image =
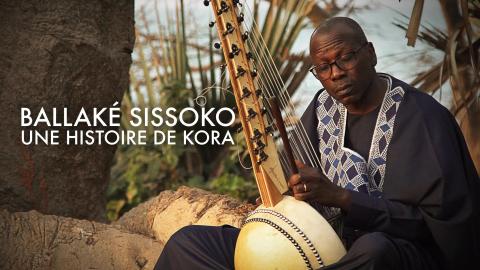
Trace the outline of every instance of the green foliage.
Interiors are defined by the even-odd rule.
[[[107,205],[107,212],[109,220],[116,220],[123,213],[142,202],[166,189],[174,189],[185,183],[185,171],[177,169],[182,149],[172,146],[155,147],[151,145],[142,146],[140,145],[127,145],[118,147],[114,162],[111,171],[111,179],[107,194],[109,201]]]
[[[143,127],[135,127],[129,124],[131,108],[175,107],[178,111],[186,107],[201,108],[196,98],[201,95],[206,101],[205,108],[233,107],[235,103],[233,95],[226,90],[228,77],[217,69],[224,61],[222,53],[212,49],[212,44],[217,38],[214,29],[210,29],[208,34],[209,42],[206,46],[194,41],[199,39],[189,33],[198,33],[198,29],[194,22],[186,20],[183,0],[162,2],[163,8],[157,7],[158,0],[147,3],[155,7],[147,9],[155,14],[155,21],[153,25],[142,7],[136,17],[136,42],[133,55],[133,62],[130,73],[130,87],[125,94],[122,103],[122,111],[121,128],[125,130],[136,130]],[[108,198],[107,211],[109,220],[115,220],[125,212],[165,189],[174,189],[182,185],[194,186],[253,202],[258,195],[256,184],[251,172],[240,165],[239,159],[248,164],[250,163],[243,136],[236,135],[237,145],[209,146],[185,146],[178,135],[176,145],[153,145],[152,136],[155,130],[150,125],[147,129],[148,144],[140,146],[134,145],[122,145],[118,147],[111,170],[111,179],[107,194]],[[290,54],[290,49],[302,28],[306,25],[305,16],[315,6],[313,1],[283,0],[278,4],[266,1],[269,15],[263,26],[259,26],[269,46],[269,51],[282,77],[286,82],[287,90],[292,96],[308,72],[309,63],[303,54],[297,55]],[[213,128],[194,126],[188,130],[208,130]],[[179,125],[172,128],[180,135],[184,127]],[[176,3],[174,17],[168,6]],[[258,14],[258,2],[255,2],[253,13]],[[215,88],[208,89],[212,84],[224,90]],[[222,127],[219,132],[223,133],[228,130]],[[161,131],[167,132],[168,127],[162,127]],[[162,8],[166,14],[159,14]]]
[[[259,195],[259,192],[255,182],[250,172],[245,170],[242,166],[239,166],[239,157],[247,166],[251,166],[249,161],[248,152],[244,150],[246,146],[243,137],[242,139],[239,133],[236,138],[239,143],[232,148],[229,155],[222,164],[224,173],[218,175],[207,182],[204,188],[213,192],[223,194],[227,194],[236,198],[239,198],[247,201],[253,203]]]
[[[225,194],[238,198],[242,198],[247,200],[254,203],[256,197],[260,196],[259,195],[257,187],[255,183],[238,175],[229,173],[226,173],[222,175],[209,181],[208,189],[218,193]]]

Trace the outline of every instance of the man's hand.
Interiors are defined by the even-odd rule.
[[[298,174],[293,174],[288,181],[289,188],[292,189],[294,196],[297,200],[308,201],[316,201],[326,206],[339,207],[346,211],[348,211],[350,203],[350,195],[348,191],[334,184],[323,174],[319,168],[308,167],[300,161],[296,161],[299,172]]]

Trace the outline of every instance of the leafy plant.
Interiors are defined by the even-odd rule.
[[[186,13],[183,0],[174,2],[163,2],[164,14],[160,14],[157,1],[148,2],[154,8],[148,8],[142,7],[137,15],[136,42],[130,74],[130,88],[126,91],[122,104],[122,130],[137,130],[144,127],[136,127],[129,124],[131,119],[130,110],[134,107],[149,109],[175,107],[179,112],[182,108],[193,107],[198,111],[203,107],[207,110],[211,108],[233,107],[235,103],[233,95],[228,90],[228,77],[225,71],[219,68],[224,61],[221,51],[214,50],[212,45],[216,38],[215,28],[203,34],[209,39],[207,44],[200,44],[196,25]],[[154,145],[152,137],[155,131],[167,131],[169,127],[161,127],[157,129],[148,125],[147,132],[148,144],[143,146],[133,145],[118,146],[111,172],[111,180],[108,192],[108,216],[110,220],[115,220],[124,212],[165,189],[173,189],[183,184],[202,188],[252,201],[258,196],[258,191],[252,175],[247,169],[249,162],[242,134],[235,134],[236,145],[207,146],[195,145],[184,145],[181,136],[177,136],[177,142],[173,145]],[[341,10],[335,5],[335,1],[324,1],[332,4],[321,7],[313,1],[282,0],[284,1],[254,1],[253,16],[258,20],[261,4],[267,5],[267,19],[261,24],[250,25],[261,30],[262,35],[268,46],[268,55],[272,55],[276,66],[286,84],[288,93],[292,96],[308,72],[309,62],[303,54],[292,54],[290,49],[301,31],[308,23],[305,16],[313,14],[327,14]],[[187,129],[192,130],[217,130],[222,134],[232,129],[196,125]],[[178,125],[172,128],[177,134],[181,134],[185,127]],[[175,3],[173,16],[171,11],[171,3]],[[239,160],[243,161],[246,165],[240,164]]]

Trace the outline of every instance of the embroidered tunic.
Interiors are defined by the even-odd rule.
[[[346,108],[340,103],[334,99],[325,91],[320,94],[317,100],[316,114],[319,121],[317,128],[319,140],[319,150],[321,154],[321,167],[324,174],[334,183],[344,188],[369,194],[377,197],[381,196],[385,173],[385,168],[388,146],[392,137],[396,115],[404,94],[404,90],[399,86],[393,89],[391,87],[392,83],[390,77],[382,75],[381,78],[387,81],[388,86],[377,119],[370,148],[368,159],[366,160],[358,153],[346,147],[344,143],[345,139],[347,116]]]
[[[319,91],[307,108],[301,119],[315,156],[319,157],[319,166],[331,181],[350,190],[351,200],[350,211],[344,215],[343,224],[346,228],[352,228],[367,232],[378,231],[404,239],[422,242],[435,258],[441,258],[440,263],[449,269],[468,269],[467,265],[477,263],[472,260],[480,255],[480,181],[457,123],[449,111],[427,94],[420,92],[409,85],[387,74],[378,74],[390,83],[379,112],[367,161],[354,151],[345,147],[344,136],[347,113],[344,107],[329,96],[326,91]],[[340,210],[323,207],[312,201],[313,206],[331,221],[340,215]],[[306,165],[317,166],[304,158]],[[299,153],[305,158],[306,153]]]

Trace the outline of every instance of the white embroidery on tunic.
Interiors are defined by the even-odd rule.
[[[318,96],[316,112],[319,123],[317,129],[319,140],[319,147],[321,159],[321,168],[324,174],[334,183],[344,188],[367,193],[373,196],[380,196],[383,188],[388,147],[393,134],[393,131],[396,114],[403,98],[405,91],[399,86],[392,90],[392,81],[391,77],[385,74],[379,74],[381,78],[387,81],[388,87],[378,114],[369,153],[368,162],[358,153],[344,146],[345,127],[347,118],[347,112],[345,107],[333,98],[325,91]]]

